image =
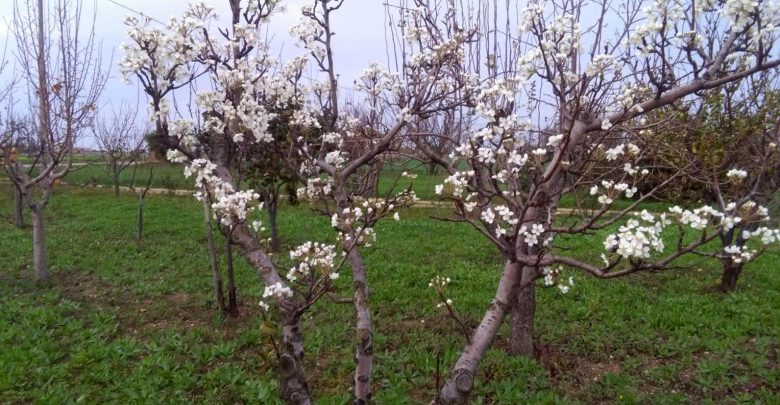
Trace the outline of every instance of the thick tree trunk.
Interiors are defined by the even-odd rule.
[[[362,258],[356,250],[352,249],[349,254],[349,258],[352,269],[355,301],[356,319],[357,345],[355,357],[354,392],[354,405],[366,405],[370,403],[371,395],[371,381],[373,361],[373,340],[371,319],[368,301],[368,290],[366,273]]]
[[[203,205],[204,223],[206,231],[207,242],[209,253],[210,264],[212,272],[215,291],[215,296],[219,310],[224,313],[226,310],[223,291],[222,281],[217,259],[216,246],[214,241],[211,223],[211,212],[208,204],[208,200],[204,198]]]
[[[226,255],[227,277],[228,301],[228,305],[227,312],[233,317],[237,317],[239,314],[234,276],[232,241],[228,236],[226,244]]]
[[[735,290],[739,276],[743,268],[743,264],[737,264],[730,260],[723,260],[723,271],[721,279],[721,283],[720,287],[722,291],[727,293]]]
[[[535,296],[535,286],[532,282],[532,278],[535,276],[536,270],[532,267],[523,267],[521,284],[528,286],[513,294],[510,306],[511,318],[509,322],[510,330],[509,352],[514,355],[534,358],[534,321],[536,305]]]
[[[507,311],[509,307],[512,294],[516,294],[521,281],[521,268],[519,264],[507,262],[500,280],[494,299],[479,325],[473,333],[469,343],[464,349],[457,361],[451,376],[440,390],[436,399],[437,404],[465,404],[473,388],[475,375],[482,357],[491,344],[502,324]]]
[[[306,405],[311,403],[308,384],[306,377],[304,365],[304,350],[300,317],[301,309],[293,298],[283,297],[277,297],[279,306],[282,310],[282,343],[278,353],[280,374],[279,389],[281,397],[288,403]],[[276,270],[273,262],[263,249],[253,232],[244,224],[239,224],[233,229],[232,240],[243,249],[246,259],[255,269],[266,287],[285,282]],[[223,167],[217,167],[217,174],[224,179],[231,179],[229,171]],[[240,2],[231,0],[231,6],[237,9]]]
[[[12,190],[14,194],[14,221],[15,225],[19,228],[25,228],[24,217],[24,209],[23,198],[21,192],[14,186],[12,186]]]
[[[49,275],[46,259],[45,237],[44,222],[44,208],[35,206],[37,207],[31,208],[33,231],[33,258],[35,273],[35,278],[37,282],[43,282],[47,280]]]
[[[281,351],[279,356],[280,376],[280,395],[287,403],[297,405],[309,405],[311,402],[308,384],[305,374],[304,363],[304,355],[303,340],[299,316],[287,315],[283,323],[283,339]]]
[[[144,199],[139,199],[137,211],[137,220],[136,222],[137,226],[136,235],[136,239],[140,241],[143,237],[144,223],[143,215],[144,203]]]

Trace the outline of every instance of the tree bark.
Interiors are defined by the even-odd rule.
[[[35,278],[37,282],[43,282],[47,280],[49,275],[46,259],[45,237],[44,222],[44,211],[43,207],[36,206],[32,208],[31,207],[33,231],[33,257],[35,273]]]
[[[120,193],[120,178],[119,173],[114,173],[113,177],[114,187],[114,193],[115,197],[119,197]]]
[[[376,162],[369,166],[370,176],[368,180],[369,184],[366,196],[369,197],[378,195],[379,189],[379,185],[381,177],[381,173],[383,166],[383,162],[381,159],[377,159]]]
[[[366,405],[370,403],[371,395],[371,381],[373,361],[373,340],[371,319],[368,301],[368,290],[366,273],[362,258],[354,247],[349,254],[349,258],[352,269],[355,301],[356,319],[357,345],[355,357],[354,392],[354,405]]]
[[[279,190],[275,188],[272,192],[268,193],[267,206],[268,217],[269,223],[269,227],[271,242],[271,250],[277,253],[280,247],[280,243],[278,237],[277,220],[278,196]]]
[[[19,228],[25,228],[24,217],[24,211],[23,198],[21,192],[14,186],[12,186],[12,190],[14,194],[14,221],[15,225]]]
[[[509,352],[513,355],[534,358],[534,322],[536,305],[535,296],[535,285],[531,282],[537,270],[532,267],[524,267],[522,271],[521,285],[528,285],[512,295],[512,300],[510,305],[511,317],[509,324],[510,329]]]
[[[427,171],[428,175],[432,176],[437,174],[438,173],[439,165],[435,162],[430,162],[427,167]]]
[[[281,351],[279,356],[280,378],[280,395],[287,403],[295,405],[308,405],[312,402],[309,396],[309,389],[307,380],[305,376],[303,339],[301,329],[299,316],[287,315],[284,320],[283,325],[283,339]]]
[[[229,235],[226,242],[226,255],[227,277],[228,301],[228,306],[227,310],[230,316],[237,317],[239,313],[234,275],[232,243]]]
[[[209,206],[208,201],[205,197],[203,200],[203,205],[204,223],[206,231],[207,242],[209,253],[210,264],[212,272],[215,291],[215,296],[219,310],[224,313],[226,310],[223,291],[222,281],[217,259],[216,246],[214,241],[211,223],[211,212]]]
[[[476,371],[484,354],[491,344],[502,324],[507,311],[509,307],[512,294],[516,293],[521,281],[521,268],[518,263],[506,262],[494,299],[479,325],[473,333],[469,343],[462,352],[454,368],[453,373],[441,389],[436,399],[437,404],[465,404],[473,388]]]
[[[301,310],[292,298],[282,297],[277,297],[281,312],[282,334],[282,343],[278,353],[280,375],[279,386],[280,396],[288,403],[293,404],[307,405],[311,403],[309,389],[304,366],[304,350],[300,318]],[[244,254],[247,260],[255,269],[266,287],[284,282],[276,270],[273,262],[263,249],[261,244],[246,224],[239,224],[234,227],[232,235],[233,242],[244,250]],[[222,179],[230,179],[230,172],[224,167],[218,166],[217,173]],[[238,1],[235,1],[235,7],[238,7]],[[208,211],[207,205],[204,211]]]
[[[736,287],[739,276],[743,268],[743,264],[740,263],[738,264],[730,260],[723,260],[723,270],[720,287],[721,291],[728,293],[734,291]]]
[[[370,310],[368,299],[369,293],[365,266],[357,245],[353,245],[348,253],[348,257],[352,271],[354,295],[354,302],[356,314],[356,324],[357,342],[354,361],[356,366],[353,381],[353,405],[366,405],[370,403],[371,395],[371,381],[373,365],[373,337]],[[350,206],[347,191],[343,179],[335,185],[334,195],[337,201],[338,211],[342,213]],[[353,235],[352,240],[356,242],[357,236]]]

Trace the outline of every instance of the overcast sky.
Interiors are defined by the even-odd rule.
[[[334,17],[334,49],[337,71],[341,74],[340,85],[350,88],[354,80],[371,61],[386,63],[385,42],[385,18],[383,0],[347,0]],[[107,106],[124,101],[135,104],[138,97],[138,90],[135,84],[123,84],[118,74],[117,63],[122,56],[120,46],[125,40],[124,18],[132,12],[115,3],[140,11],[160,21],[166,21],[173,16],[179,16],[190,1],[184,0],[94,0],[84,0],[85,8],[90,9],[94,3],[97,11],[95,29],[97,37],[102,40],[104,58],[107,64],[113,53],[111,68],[112,76],[103,95],[102,106]],[[287,12],[273,16],[269,29],[273,37],[273,49],[281,53],[284,60],[303,52],[289,35],[289,30],[300,18],[300,9],[302,5],[311,3],[311,0],[285,0]],[[0,0],[0,44],[8,43],[7,61],[13,66],[14,60],[13,38],[9,38],[8,26],[13,18],[13,0]],[[206,0],[205,2],[215,7],[219,16],[219,25],[228,26],[229,7],[227,0]],[[0,80],[7,81],[7,75]]]

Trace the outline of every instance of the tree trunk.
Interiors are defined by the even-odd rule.
[[[509,322],[510,330],[509,352],[513,355],[534,358],[534,341],[533,341],[535,309],[536,309],[535,294],[535,285],[532,281],[536,271],[533,267],[524,267],[522,273],[521,285],[529,284],[512,295],[512,300],[510,304],[510,312],[511,318]]]
[[[436,398],[436,404],[466,404],[473,388],[475,375],[482,357],[491,344],[502,324],[507,311],[509,307],[512,294],[516,294],[521,278],[521,267],[516,263],[507,262],[492,303],[479,325],[474,331],[469,342],[462,352],[454,367],[453,373],[441,389]]]
[[[37,282],[43,282],[47,280],[49,275],[46,259],[45,237],[44,222],[44,208],[36,206],[32,209],[31,207],[33,231],[33,257],[35,273],[35,278]]]
[[[438,172],[439,165],[435,162],[430,162],[427,167],[427,171],[428,175],[432,176],[437,174]]]
[[[22,195],[20,191],[14,186],[12,186],[12,190],[14,194],[14,221],[15,225],[19,228],[25,228],[24,217],[24,213],[23,208],[24,208]]]
[[[144,199],[140,198],[139,199],[137,211],[137,224],[136,239],[140,241],[143,237],[144,219],[143,220]]]
[[[228,308],[227,310],[230,316],[237,317],[239,314],[234,276],[232,242],[229,235],[226,242],[226,255],[227,277],[228,301]]]
[[[204,197],[203,204],[204,223],[206,231],[207,242],[209,253],[210,264],[212,272],[215,291],[215,296],[219,310],[224,313],[226,312],[221,275],[219,270],[215,243],[214,241],[211,223],[211,212],[209,207],[208,200]]]
[[[370,312],[368,302],[368,290],[366,273],[362,258],[354,247],[349,254],[349,258],[352,269],[355,301],[356,319],[357,345],[355,357],[354,392],[354,405],[366,405],[370,403],[371,395],[371,381],[373,361],[373,338]]]
[[[721,279],[721,283],[720,287],[722,291],[727,293],[735,290],[737,284],[738,278],[741,272],[743,267],[742,263],[737,264],[730,260],[723,260],[723,271]]]
[[[371,397],[371,381],[373,365],[373,337],[370,310],[368,299],[369,293],[365,266],[357,245],[352,245],[348,252],[348,257],[352,271],[356,320],[355,324],[356,332],[355,369],[353,383],[353,405],[369,405]],[[338,182],[335,186],[334,195],[337,201],[338,212],[342,213],[350,207],[347,190],[343,182]],[[351,240],[357,240],[357,235],[353,234]]]
[[[278,238],[277,221],[278,196],[279,190],[275,188],[275,190],[267,194],[267,208],[269,224],[269,228],[271,241],[271,250],[277,253],[280,247],[280,243]]]
[[[309,405],[311,402],[308,384],[305,374],[303,340],[299,316],[287,315],[284,320],[283,325],[283,337],[281,352],[279,356],[280,376],[280,395],[288,404],[303,405]]]
[[[384,162],[378,158],[377,161],[369,167],[370,172],[369,187],[370,187],[365,196],[369,197],[378,195],[379,191],[379,185],[381,177],[381,174]]]
[[[120,194],[120,177],[118,173],[113,174],[114,190],[114,194],[117,198]]]

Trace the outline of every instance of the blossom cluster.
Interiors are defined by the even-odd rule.
[[[336,267],[336,260],[338,256],[335,246],[316,242],[307,241],[290,252],[290,259],[298,263],[290,269],[286,277],[291,281],[295,281],[303,277],[308,277],[315,274],[334,280],[339,277]]]
[[[629,219],[626,224],[620,227],[617,233],[609,234],[604,242],[605,248],[610,252],[614,252],[624,258],[634,258],[645,259],[650,257],[652,252],[663,252],[664,248],[664,243],[662,237],[662,233],[665,226],[671,224],[666,214],[661,214],[658,218],[644,209],[642,212],[637,214],[637,218]]]
[[[265,287],[262,298],[259,302],[259,306],[266,311],[269,309],[269,304],[265,301],[269,298],[281,299],[290,298],[294,295],[293,290],[289,287],[280,282],[276,283]]]
[[[447,285],[451,283],[451,278],[438,275],[430,280],[429,285],[428,283],[429,288],[433,288],[436,292],[438,296],[442,301],[437,304],[437,308],[441,308],[446,306],[451,308],[453,304],[453,300],[449,298],[445,298],[445,292]]]
[[[619,197],[619,194],[624,193],[627,198],[632,198],[638,190],[637,187],[630,187],[627,183],[621,182],[616,183],[612,181],[603,180],[599,188],[599,185],[593,185],[589,191],[590,195],[594,196],[598,195],[598,202],[603,205],[609,205],[613,203],[615,198]]]
[[[604,242],[605,249],[610,253],[614,253],[623,258],[649,259],[654,252],[663,252],[664,246],[662,235],[665,228],[674,223],[699,231],[713,227],[715,231],[728,232],[738,228],[741,241],[757,239],[764,245],[780,242],[780,230],[749,225],[769,220],[767,209],[751,201],[739,205],[734,202],[727,204],[724,211],[719,211],[709,206],[704,206],[692,209],[684,209],[678,206],[670,207],[666,213],[654,214],[644,210],[634,214],[635,218],[630,219],[614,233],[607,236]],[[737,263],[743,263],[751,260],[756,254],[757,250],[748,248],[743,244],[734,244],[723,247],[723,254]],[[610,263],[607,257],[603,255],[606,266]]]
[[[561,278],[560,274],[562,270],[561,266],[554,268],[550,267],[546,267],[542,269],[543,280],[543,284],[548,287],[557,286],[557,287],[561,294],[567,294],[574,285],[574,281],[573,277],[568,277],[565,283],[560,280]]]
[[[262,209],[262,204],[255,204],[261,196],[253,190],[243,190],[238,192],[221,193],[217,195],[217,200],[212,204],[212,208],[223,225],[228,226],[233,226],[245,222],[249,213],[253,210],[258,210]]]

